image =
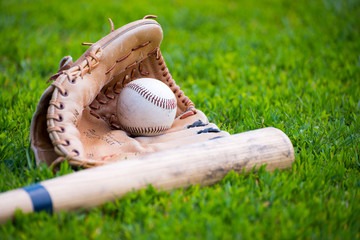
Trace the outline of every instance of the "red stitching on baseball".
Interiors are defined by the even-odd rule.
[[[131,133],[138,134],[143,135],[141,134],[156,133],[161,133],[171,128],[169,127],[164,126],[152,127],[132,127],[122,126],[122,128],[126,131]]]
[[[177,102],[175,98],[169,99],[162,98],[160,97],[155,95],[149,91],[144,87],[135,83],[131,82],[126,86],[132,89],[138,93],[150,102],[159,107],[166,109],[175,109],[177,106]]]

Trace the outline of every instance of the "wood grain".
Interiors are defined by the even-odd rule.
[[[291,141],[283,132],[275,128],[265,128],[237,134],[227,137],[219,138],[196,144],[188,145],[148,155],[138,159],[128,160],[84,170],[71,174],[41,182],[40,184],[46,188],[51,197],[54,211],[93,207],[122,196],[130,191],[145,188],[150,184],[158,189],[166,190],[198,184],[205,186],[213,184],[220,180],[231,170],[241,173],[244,168],[246,173],[254,167],[258,168],[267,163],[266,169],[270,171],[289,168],[294,160],[294,151]],[[24,190],[18,189],[0,194],[0,223],[12,217],[15,210],[19,208],[26,212],[32,212],[31,201]]]

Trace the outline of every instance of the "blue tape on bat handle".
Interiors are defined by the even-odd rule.
[[[50,214],[54,213],[53,212],[53,207],[51,198],[49,192],[42,185],[38,184],[34,184],[23,188],[29,195],[31,199],[33,206],[35,212],[44,211],[48,212]]]

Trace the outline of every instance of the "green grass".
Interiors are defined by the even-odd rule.
[[[80,42],[95,42],[110,31],[107,18],[111,17],[117,27],[151,14],[156,14],[165,34],[161,49],[172,75],[185,92],[207,116],[223,130],[234,133],[271,126],[281,129],[289,136],[295,148],[296,158],[291,170],[270,172],[263,170],[245,175],[232,173],[215,186],[201,188],[197,186],[165,192],[150,188],[129,194],[113,203],[107,203],[97,208],[72,212],[63,212],[50,216],[45,213],[24,215],[18,211],[15,220],[0,226],[0,239],[247,239],[251,238],[284,239],[360,239],[360,233],[360,114],[360,2],[355,0],[337,1],[194,1],[100,1],[18,1],[9,0],[0,2],[0,193],[5,191],[72,172],[66,164],[56,176],[46,166],[36,166],[33,154],[29,148],[29,126],[39,98],[47,86],[46,81],[57,69],[57,64],[62,57],[71,54],[76,60],[86,49]]]

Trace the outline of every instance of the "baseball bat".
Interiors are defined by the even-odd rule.
[[[72,210],[97,206],[105,202],[114,200],[131,191],[146,188],[149,184],[158,189],[165,190],[199,184],[205,186],[213,184],[220,180],[232,170],[239,173],[243,171],[247,172],[266,164],[266,169],[270,171],[277,169],[289,168],[294,160],[294,150],[291,142],[285,133],[275,128],[264,128],[221,138],[217,138],[199,143],[179,147],[147,155],[137,159],[126,160],[80,171],[48,180],[22,188],[13,190],[0,194],[0,223],[12,218],[16,209],[21,209],[23,213],[38,211],[56,212],[62,210]]]

